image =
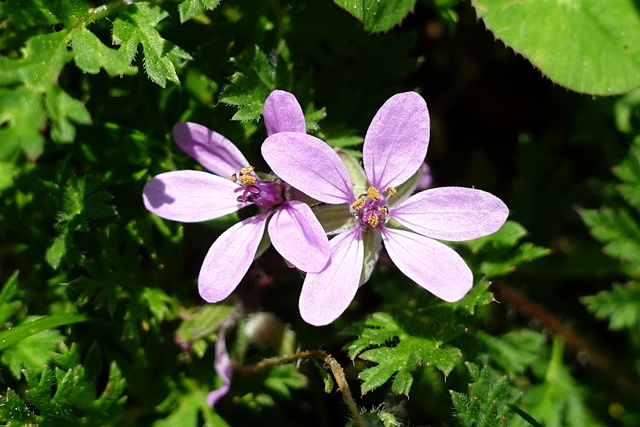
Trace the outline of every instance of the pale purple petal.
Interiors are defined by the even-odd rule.
[[[218,333],[215,345],[215,355],[214,368],[218,376],[222,379],[223,383],[220,387],[208,393],[206,400],[208,405],[212,406],[229,391],[233,372],[230,357],[226,347],[226,331],[232,322],[234,316],[229,316],[222,324]]]
[[[143,192],[143,201],[146,208],[155,214],[166,219],[183,222],[198,222],[218,218],[236,211],[247,204],[237,202],[237,193],[233,192],[239,186],[229,180],[204,171],[182,170],[163,173],[156,176],[145,185]]]
[[[222,300],[229,296],[244,276],[252,262],[263,234],[269,212],[243,220],[224,232],[211,246],[202,265],[198,280],[199,291],[202,298],[208,302],[214,303]]]
[[[391,186],[395,187],[404,182],[415,173],[422,164],[426,155],[429,141],[430,121],[426,103],[420,95],[414,92],[406,92],[392,96],[379,110],[372,121],[366,134],[363,149],[363,161],[365,170],[372,185],[382,191]]]
[[[330,241],[331,249],[331,257],[326,267],[320,273],[308,273],[304,281],[299,303],[300,312],[302,317],[307,323],[317,326],[327,325],[341,315],[347,308],[353,299],[358,288],[363,265],[364,247],[360,227],[350,231],[336,236]]]
[[[177,123],[173,128],[173,134],[176,144],[186,153],[208,170],[223,177],[227,178],[237,172],[242,168],[249,166],[249,162],[235,145],[225,137],[201,125],[189,122]]]
[[[414,195],[400,205],[391,209],[390,216],[406,227],[418,233],[437,239],[453,241],[461,241],[473,239],[491,234],[498,230],[505,222],[509,213],[507,207],[499,198],[485,191],[470,188],[456,187],[442,187],[423,191]]]
[[[308,272],[318,272],[326,265],[330,255],[329,242],[322,227],[308,205],[299,201],[290,201],[282,205],[281,209],[274,213],[268,225],[268,230],[271,241],[276,250],[287,260],[301,270]]]
[[[348,170],[336,152],[322,140],[306,134],[289,132],[281,132],[268,137],[262,145],[262,155],[275,174],[290,185],[311,197],[320,201],[331,204],[350,203],[354,201],[351,180]]]
[[[385,247],[390,258],[402,272],[419,285],[432,293],[436,296],[448,302],[456,302],[466,295],[473,285],[473,276],[471,271],[460,256],[452,249],[441,243],[418,234],[407,231],[383,228],[382,235]]]
[[[433,182],[433,178],[430,167],[424,161],[420,169],[421,171],[421,176],[417,184],[417,189],[422,190],[428,189],[432,186]]]
[[[265,101],[263,109],[263,115],[268,136],[285,131],[306,133],[306,124],[304,114],[299,103],[293,94],[282,90],[273,90]]]

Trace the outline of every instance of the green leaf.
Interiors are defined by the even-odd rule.
[[[586,405],[584,393],[579,384],[571,375],[568,369],[562,362],[564,351],[564,343],[561,338],[555,337],[551,357],[543,382],[533,386],[523,395],[522,408],[543,425],[554,426],[582,427],[584,426],[595,425]],[[530,425],[525,420],[516,419],[509,425],[520,426]]]
[[[7,330],[0,332],[0,350],[16,344],[28,337],[36,334],[45,330],[50,329],[69,324],[87,321],[89,317],[83,314],[63,314],[59,315],[49,316],[26,322]]]
[[[18,271],[15,271],[5,283],[0,292],[0,325],[4,324],[15,315],[22,305],[21,301],[15,299],[18,295]]]
[[[22,368],[29,369],[34,372],[39,373],[43,370],[51,358],[53,352],[59,344],[63,341],[64,337],[59,331],[52,329],[48,329],[24,338],[15,344],[3,350],[0,358],[3,364],[7,366],[12,375],[16,378],[20,378]]]
[[[200,14],[204,13],[205,9],[212,10],[219,5],[221,0],[184,0],[178,7],[180,18],[180,22],[183,23],[187,21]]]
[[[233,120],[246,121],[258,119],[262,113],[263,105],[270,92],[277,88],[288,90],[291,83],[292,67],[287,46],[282,42],[278,47],[276,55],[269,57],[257,47],[251,54],[244,54],[232,59],[238,70],[230,78],[230,82],[223,90],[220,95],[220,101],[226,104],[238,107],[237,113],[233,115]]]
[[[575,91],[599,95],[608,95],[624,93],[640,86],[640,17],[635,0],[620,0],[540,1],[472,0],[478,15],[492,32],[508,46],[526,58],[552,81]]]
[[[77,66],[84,71],[91,74],[97,74],[102,67],[110,76],[133,74],[137,73],[137,67],[130,65],[131,60],[127,56],[123,48],[116,50],[106,46],[90,31],[83,27],[79,27],[71,30],[71,38],[74,60]]]
[[[20,29],[24,29],[35,26],[51,26],[57,24],[62,24],[71,25],[84,17],[89,10],[87,2],[83,0],[63,0],[53,1],[31,0],[15,0],[0,3],[0,17],[7,17],[10,23]]]
[[[476,336],[487,345],[489,360],[501,367],[507,373],[512,376],[523,374],[527,368],[528,368],[540,359],[541,350],[545,344],[546,338],[543,334],[527,329],[509,332],[499,337],[492,336],[482,331],[477,331]]]
[[[19,426],[34,425],[38,422],[38,417],[28,409],[23,400],[11,389],[7,389],[6,395],[4,396],[0,405],[0,423],[9,426],[15,425]]]
[[[515,389],[507,377],[500,374],[487,366],[481,368],[474,364],[467,362],[466,364],[472,379],[467,395],[453,391],[449,391],[457,414],[456,418],[462,427],[491,426],[506,426],[513,415],[509,405],[518,401]]]
[[[632,268],[636,274],[640,273],[639,264],[640,266],[640,226],[636,220],[628,210],[622,208],[616,209],[606,207],[599,210],[580,210],[579,213],[583,221],[591,230],[591,234],[598,240],[606,244],[603,250],[609,256],[620,259]]]
[[[129,63],[133,60],[137,52],[138,45],[142,45],[143,50],[145,71],[152,81],[164,88],[168,80],[179,85],[179,80],[176,70],[176,65],[181,66],[183,61],[192,59],[188,53],[174,44],[164,40],[155,28],[157,24],[168,16],[167,12],[158,6],[147,3],[136,3],[125,9],[118,17],[114,23],[112,35],[114,44],[122,45],[121,50]]]
[[[334,2],[362,22],[366,31],[373,32],[380,32],[389,30],[402,21],[408,13],[412,11],[417,0],[387,0],[383,1],[375,0],[334,0]]]
[[[513,221],[507,221],[498,231],[488,236],[476,239],[465,244],[476,254],[480,254],[479,258],[481,261],[478,270],[489,278],[501,276],[505,275],[513,271],[518,265],[529,262],[549,254],[550,252],[548,249],[536,246],[528,242],[518,244],[521,239],[527,235],[526,229],[521,225]]]
[[[452,325],[442,324],[434,325],[417,318],[405,319],[406,323],[401,324],[388,313],[375,313],[363,322],[347,328],[346,334],[359,336],[355,340],[345,345],[351,359],[357,357],[377,364],[364,370],[358,375],[363,382],[360,389],[363,394],[383,385],[395,375],[391,388],[395,394],[408,394],[412,384],[411,372],[421,366],[435,366],[447,376],[452,370],[461,351],[453,347],[443,347],[443,345],[461,333],[460,329]]]
[[[600,319],[609,319],[610,327],[615,330],[628,329],[637,329],[640,325],[640,283],[636,282],[631,282],[624,285],[615,284],[611,291],[602,291],[595,295],[581,298],[581,302]]]

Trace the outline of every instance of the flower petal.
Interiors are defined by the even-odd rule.
[[[226,346],[226,331],[233,321],[234,316],[230,315],[223,323],[219,330],[215,345],[215,355],[214,368],[217,374],[222,380],[223,384],[218,388],[208,393],[206,400],[208,405],[212,406],[229,391],[231,383],[233,371],[229,353],[228,352]]]
[[[444,244],[418,234],[407,231],[382,228],[382,236],[387,252],[391,259],[402,272],[418,284],[440,298],[448,302],[455,302],[465,296],[472,286],[473,282],[473,274],[458,253]]]
[[[326,267],[320,273],[308,273],[304,281],[299,303],[300,312],[302,317],[307,323],[317,326],[327,325],[337,318],[347,309],[358,289],[360,276],[362,271],[364,247],[360,227],[351,231],[336,236],[330,241],[331,251],[331,257]]]
[[[264,231],[269,212],[243,220],[224,232],[213,244],[206,255],[199,274],[198,285],[201,297],[208,302],[214,303],[222,300],[229,296],[239,283],[247,271],[254,258]]]
[[[461,241],[473,239],[494,233],[503,225],[507,218],[509,212],[507,206],[497,197],[487,192],[475,189],[459,187],[442,187],[423,191],[414,195],[398,206],[390,210],[390,216],[406,227],[416,232],[432,238],[453,241]]]
[[[229,177],[244,167],[249,166],[249,162],[235,145],[225,137],[201,125],[189,122],[177,123],[173,128],[173,134],[176,144],[186,153],[208,170],[225,178]]]
[[[414,92],[406,92],[391,96],[379,110],[372,121],[366,134],[363,149],[363,161],[365,170],[372,185],[382,191],[390,186],[397,186],[405,181],[416,172],[424,160],[428,149],[430,125],[430,119],[426,103],[420,95]]]
[[[350,203],[354,201],[351,180],[348,170],[336,152],[322,140],[306,134],[289,132],[281,132],[268,137],[262,145],[262,155],[275,174],[290,185],[315,199],[329,204]]]
[[[291,93],[280,90],[273,90],[265,101],[263,111],[264,121],[268,136],[285,131],[306,133],[306,124],[304,114],[295,96]]]
[[[322,227],[308,205],[299,201],[290,201],[282,205],[281,209],[274,213],[268,225],[268,232],[272,243],[276,250],[287,260],[299,269],[306,272],[318,272],[326,265],[330,255],[329,242]]]
[[[202,171],[183,170],[164,173],[156,176],[145,185],[143,192],[143,201],[146,208],[162,218],[189,223],[215,219],[236,211],[247,204],[237,202],[237,193],[233,192],[239,186],[227,179]]]

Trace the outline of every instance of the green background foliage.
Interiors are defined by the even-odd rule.
[[[0,284],[0,425],[95,426],[357,425],[336,390],[341,383],[321,360],[303,360],[257,369],[255,364],[307,350],[326,350],[340,364],[366,425],[555,426],[640,425],[640,109],[640,6],[633,0],[516,1],[496,0],[340,0],[278,1],[161,0],[157,1],[7,0],[0,3]],[[274,88],[294,92],[304,110],[308,132],[330,143],[350,162],[356,162],[368,124],[381,104],[394,93],[415,89],[427,100],[431,117],[431,140],[427,159],[435,185],[477,187],[501,197],[510,208],[510,220],[495,235],[452,245],[473,270],[475,285],[466,297],[453,305],[437,299],[401,274],[383,251],[376,268],[347,311],[332,324],[318,329],[302,322],[296,306],[302,278],[270,249],[257,259],[234,294],[221,304],[206,304],[197,294],[196,277],[207,249],[220,233],[250,213],[242,212],[202,224],[182,224],[158,218],[145,210],[140,196],[145,183],[160,172],[201,167],[175,147],[170,130],[176,122],[194,121],[221,133],[235,143],[259,170],[269,172],[259,153],[266,134],[261,117],[264,100]],[[222,384],[213,367],[217,339],[225,339],[235,369],[230,391],[212,408],[206,404],[207,393]],[[219,328],[229,317],[234,320],[223,338]]]

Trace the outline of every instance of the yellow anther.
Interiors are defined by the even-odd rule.
[[[365,204],[365,201],[362,199],[358,199],[351,204],[351,208],[356,211],[357,211],[363,208]]]
[[[377,215],[371,215],[368,219],[367,221],[369,225],[373,228],[375,228],[377,227],[379,223],[379,219]]]
[[[378,200],[380,198],[380,194],[378,190],[375,187],[371,186],[370,186],[367,191],[367,195],[372,199],[374,200]]]
[[[248,174],[252,172],[252,171],[256,168],[252,166],[248,166],[243,168],[240,170],[240,173],[244,175],[244,174]]]
[[[385,216],[389,215],[388,214],[388,208],[385,206],[381,207],[380,208],[380,212]]]
[[[256,177],[248,175],[242,175],[239,177],[240,183],[244,186],[249,186],[255,184],[256,180],[257,180]]]
[[[386,191],[389,196],[393,196],[397,194],[397,190],[393,187],[388,187],[386,190]]]
[[[235,183],[236,181],[237,183],[237,174],[233,174],[230,178],[231,181]]]

